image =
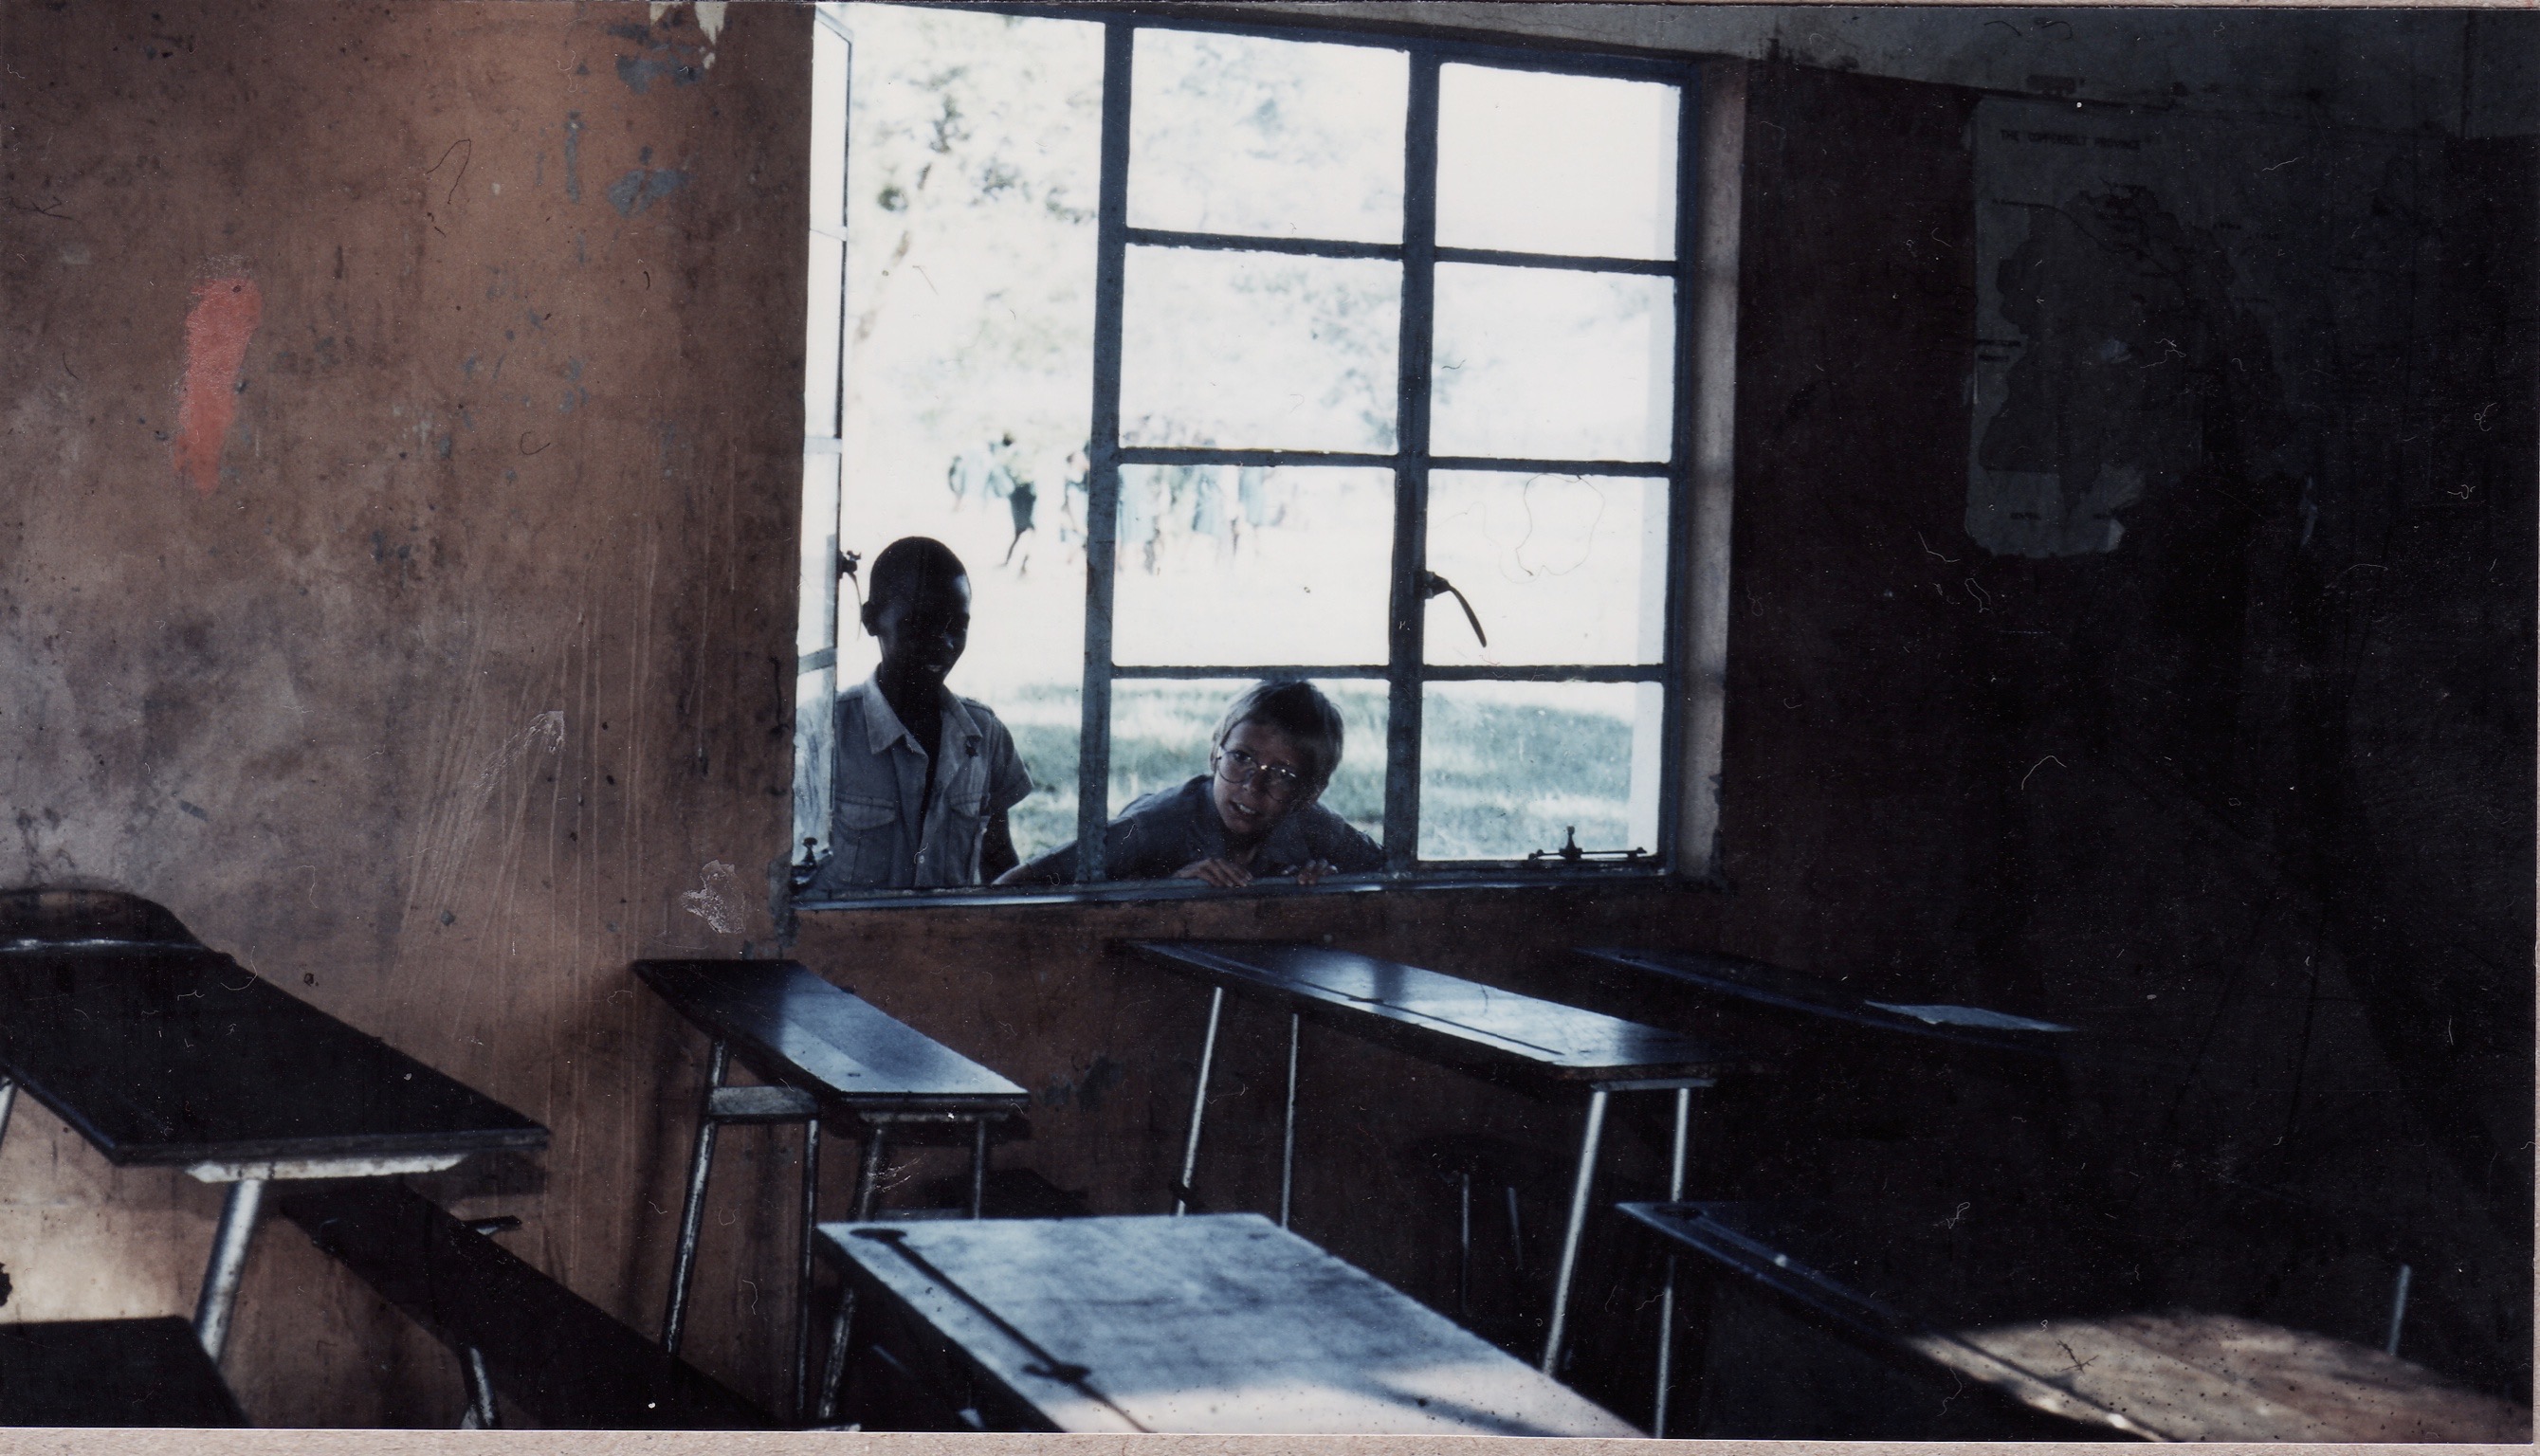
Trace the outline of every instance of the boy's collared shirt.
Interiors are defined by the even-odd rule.
[[[809,899],[828,898],[860,890],[968,886],[980,883],[980,855],[987,821],[1027,796],[1032,786],[1008,729],[990,709],[945,690],[937,771],[932,800],[922,805],[928,757],[885,701],[876,679],[870,677],[836,699],[829,858],[804,894]]]

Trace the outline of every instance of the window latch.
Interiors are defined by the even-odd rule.
[[[1623,850],[1588,850],[1576,843],[1576,826],[1566,826],[1565,843],[1560,849],[1549,851],[1538,849],[1526,855],[1526,864],[1538,866],[1554,858],[1575,866],[1586,861],[1607,861],[1635,864],[1650,856],[1650,852],[1642,848]]]
[[[1441,594],[1451,594],[1460,606],[1480,645],[1487,649],[1487,637],[1473,608],[1460,590],[1441,575],[1424,569],[1420,577],[1420,585],[1423,601],[1432,599]]]

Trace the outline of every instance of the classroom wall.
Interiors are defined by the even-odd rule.
[[[1779,963],[1867,975],[1894,991],[2005,1005],[2110,1034],[2085,1058],[2063,1163],[2141,1232],[2147,1257],[2179,1271],[2155,1297],[2242,1311],[2370,1344],[2383,1334],[2398,1265],[2415,1270],[2405,1352],[2517,1398],[2528,1389],[2532,815],[2533,143],[2130,111],[2038,122],[2055,104],[1767,66],[1751,104],[1726,833],[1730,942]],[[1970,531],[1980,489],[1966,393],[1978,349],[2001,347],[1973,307],[1982,285],[2035,300],[2022,346],[2059,375],[2031,387],[2069,480],[2101,459],[2145,471],[2114,550],[2032,556],[1991,550]],[[2033,1157],[1998,1123],[1837,1141],[1819,1159],[1820,1186],[1914,1186]],[[1971,213],[2081,196],[2142,208],[2140,230],[2067,252],[2012,248],[1978,264]],[[2163,171],[2046,193],[2079,132],[2171,151]],[[2157,385],[2104,385],[2071,361],[2104,351]],[[2309,174],[2278,196],[2264,177],[2290,156]]]
[[[2429,135],[2327,177],[2322,231],[2246,305],[2283,343],[2327,312],[2341,341],[2289,394],[2306,468],[2251,467],[2222,415],[2193,417],[2190,464],[2133,509],[2120,551],[2040,561],[1992,557],[1967,536],[1977,205],[2019,167],[1977,148],[1975,92],[1889,76],[1765,65],[1750,103],[1722,887],[1414,893],[1094,907],[774,913],[788,832],[808,15],[792,7],[732,6],[709,36],[688,9],[601,6],[154,4],[1,7],[0,211],[0,736],[9,882],[105,884],[152,897],[265,976],[550,1125],[551,1149],[435,1185],[462,1213],[521,1213],[511,1247],[645,1330],[655,1326],[702,1049],[624,975],[639,955],[793,953],[1033,1090],[1028,1134],[997,1154],[1108,1213],[1164,1207],[1206,998],[1111,948],[1139,935],[1324,936],[1521,989],[1620,1003],[1563,947],[1607,938],[1709,946],[1862,979],[1884,994],[1989,1002],[2116,1033],[2083,1081],[2076,1137],[2132,1154],[2106,1188],[2185,1270],[2169,1292],[2372,1341],[2396,1261],[2418,1266],[2411,1353],[2498,1389],[2528,1388],[2531,439],[2529,138]],[[1570,1115],[1308,1033],[1299,1226],[1427,1299],[1451,1293],[1451,1191],[1422,1155],[1446,1133],[1480,1127],[1556,1171]],[[38,1110],[23,1108],[0,1151],[0,1255],[18,1288],[0,1320],[188,1311],[218,1194],[175,1175],[115,1173]],[[459,1410],[450,1362],[277,1224],[256,1245],[229,1369],[256,1421],[440,1424]],[[1697,1182],[1752,1192],[1883,1181],[1938,1196],[1955,1170],[2042,1157],[1991,1120],[1863,1129],[1827,1094],[1718,1106],[1697,1137]],[[749,1394],[777,1392],[794,1135],[749,1131],[725,1140],[689,1351]],[[1199,1186],[1229,1207],[1270,1204],[1285,1027],[1237,1005]],[[1614,1192],[1651,1187],[1659,1127],[1621,1116]],[[1588,1360],[1640,1366],[1627,1314],[1589,1318]],[[919,1200],[958,1157],[923,1151],[891,1195]],[[840,1200],[854,1160],[832,1142],[823,1170]],[[1635,1276],[1618,1254],[1595,1306]]]
[[[802,12],[739,6],[711,38],[684,9],[650,25],[646,6],[152,3],[0,8],[6,210],[0,234],[0,802],[7,810],[5,881],[104,885],[154,898],[253,970],[550,1126],[545,1154],[484,1171],[469,1210],[524,1214],[510,1247],[650,1329],[663,1282],[659,1215],[677,1180],[660,1091],[694,1053],[623,970],[632,956],[764,948],[789,782],[808,65]],[[189,1312],[220,1193],[173,1173],[112,1170],[44,1112],[22,1103],[0,1154],[0,1253],[16,1288],[0,1320]],[[256,1242],[227,1367],[252,1420],[287,1423],[446,1423],[459,1410],[451,1365],[275,1220]]]

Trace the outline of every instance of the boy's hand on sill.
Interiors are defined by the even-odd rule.
[[[1193,878],[1221,888],[1239,888],[1254,883],[1255,876],[1242,867],[1225,858],[1213,858],[1195,862],[1175,872],[1173,878]],[[1313,885],[1335,870],[1329,862],[1316,859],[1298,868],[1294,877],[1300,885]]]
[[[1223,858],[1213,858],[1197,861],[1176,871],[1172,878],[1195,878],[1221,888],[1240,888],[1252,883],[1253,876],[1244,867]]]

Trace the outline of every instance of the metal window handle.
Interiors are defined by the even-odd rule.
[[[1443,593],[1452,595],[1460,606],[1480,645],[1487,649],[1487,638],[1476,613],[1463,593],[1443,576],[1424,569],[1420,577],[1421,591],[1424,602]]]

